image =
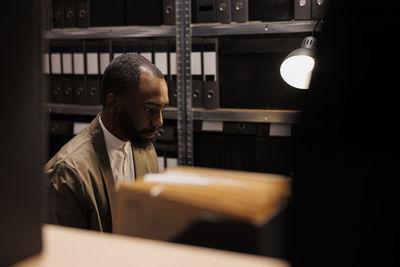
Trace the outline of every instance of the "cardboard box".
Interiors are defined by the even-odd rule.
[[[277,214],[281,214],[290,195],[291,181],[289,177],[281,175],[244,172],[181,166],[158,174],[149,174],[138,180],[135,184],[119,186],[116,192],[113,210],[113,229],[114,233],[130,235],[141,237],[231,250],[271,256],[278,256],[270,253],[263,253],[260,249],[265,242],[258,237],[265,236],[265,231],[272,232],[266,228],[269,223]],[[284,224],[277,223],[279,227],[284,231]],[[274,243],[281,242],[274,239]],[[253,240],[243,240],[249,238]]]

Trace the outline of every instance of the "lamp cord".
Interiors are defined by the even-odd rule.
[[[324,22],[322,18],[318,20],[314,28],[312,33],[312,37],[314,37],[314,35],[316,31],[316,30],[320,23],[322,24]]]

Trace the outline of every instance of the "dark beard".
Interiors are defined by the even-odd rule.
[[[154,132],[159,130],[160,129],[156,128],[149,130],[145,130],[139,131],[135,126],[134,120],[129,116],[129,114],[123,106],[119,117],[119,123],[126,135],[127,135],[128,139],[136,149],[143,150],[148,150],[154,142],[154,138],[150,139],[144,138],[142,138],[141,134],[150,132]]]

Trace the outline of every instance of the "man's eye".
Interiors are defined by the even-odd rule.
[[[155,111],[153,108],[149,108],[148,107],[144,108],[145,112],[152,113],[156,112]]]

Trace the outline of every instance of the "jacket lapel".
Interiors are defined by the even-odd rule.
[[[112,211],[113,203],[114,201],[115,185],[111,168],[105,142],[104,136],[99,120],[100,113],[92,122],[90,126],[89,131],[91,133],[94,147],[98,160],[100,169],[106,189],[110,205],[111,218],[114,222],[114,215]]]
[[[146,173],[156,173],[159,171],[158,168],[157,156],[153,144],[149,149],[145,150],[141,149],[138,149],[133,146],[132,145],[132,149],[134,160],[135,174],[135,178],[138,179],[142,178]]]

